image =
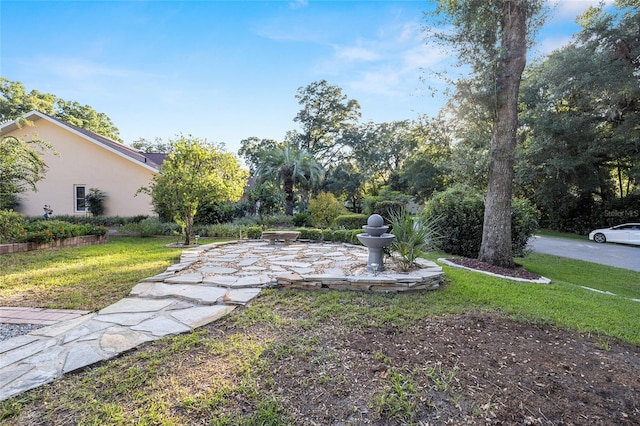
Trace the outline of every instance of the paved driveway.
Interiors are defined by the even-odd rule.
[[[608,243],[600,244],[590,241],[583,241],[560,238],[534,236],[529,241],[529,245],[535,252],[582,260],[590,262],[622,268],[636,271],[640,271],[640,246],[628,246]]]

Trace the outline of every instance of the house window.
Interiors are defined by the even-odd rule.
[[[74,185],[75,195],[75,212],[84,212],[87,210],[86,195],[86,187],[83,185]]]

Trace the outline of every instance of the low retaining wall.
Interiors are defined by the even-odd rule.
[[[35,243],[31,242],[27,243],[0,244],[0,255],[25,252],[37,250],[42,250],[56,248],[60,248],[77,247],[107,243],[109,238],[106,234],[103,236],[89,235],[56,240],[50,243]]]

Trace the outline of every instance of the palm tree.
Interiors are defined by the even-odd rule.
[[[304,150],[301,150],[289,144],[286,144],[273,150],[266,151],[260,156],[261,160],[256,172],[258,184],[260,183],[271,180],[282,186],[283,191],[285,194],[285,214],[289,215],[293,215],[294,197],[294,189],[313,187],[319,182],[322,176],[322,169],[312,154]]]

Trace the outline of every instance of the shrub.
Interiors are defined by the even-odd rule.
[[[138,235],[142,237],[148,237],[160,235],[173,235],[179,232],[180,227],[174,223],[161,221],[157,218],[146,218],[137,223],[130,223],[123,226],[122,231]]]
[[[437,223],[439,218],[428,218],[421,216],[415,219],[408,211],[403,209],[398,213],[392,213],[391,218],[391,224],[393,228],[393,233],[396,237],[390,246],[391,251],[396,252],[399,256],[402,269],[406,272],[414,263],[415,259],[419,256],[422,251],[434,246],[437,242],[439,235],[437,228]]]
[[[333,241],[333,236],[334,232],[333,230],[328,228],[322,231],[322,237],[323,241]]]
[[[232,222],[235,219],[245,217],[252,207],[250,201],[240,201],[235,203],[225,203],[221,202],[204,204],[199,207],[194,218],[194,223],[203,225],[208,224],[216,224]]]
[[[391,223],[391,218],[400,214],[404,209],[406,205],[406,202],[398,200],[384,200],[376,203],[373,209],[373,213],[378,214],[384,218],[387,223]]]
[[[364,214],[347,214],[336,217],[335,222],[335,226],[340,229],[355,229],[362,230],[362,226],[367,225],[368,216]]]
[[[528,241],[532,235],[538,228],[539,211],[526,199],[512,199],[511,219],[512,245],[513,255],[517,257],[522,257],[527,255],[527,248]]]
[[[293,216],[292,221],[293,225],[297,227],[308,227],[313,226],[312,218],[310,214],[306,213],[298,213]]]
[[[276,214],[274,215],[265,216],[258,221],[258,225],[259,224],[266,228],[279,226],[280,227],[287,227],[292,225],[292,221],[293,217],[288,215],[282,214]]]
[[[438,244],[438,248],[448,253],[473,258],[478,256],[482,240],[482,230],[484,211],[484,202],[481,194],[466,186],[458,185],[446,191],[434,194],[433,198],[427,203],[425,213],[430,220],[435,220],[439,217],[438,224],[441,234]],[[514,256],[522,256],[526,254],[527,243],[533,232],[537,229],[538,213],[529,201],[521,199],[513,199],[512,204],[511,218],[512,248]]]
[[[53,221],[41,221],[26,223],[21,228],[18,235],[13,242],[24,242],[49,243],[55,240],[59,240],[72,237],[87,235],[103,235],[107,232],[105,228],[97,227],[89,224],[83,225],[72,224],[58,220]]]
[[[97,188],[90,188],[90,189],[86,196],[86,200],[88,203],[88,211],[94,216],[102,216],[105,210],[104,201],[107,195],[105,192]]]
[[[300,233],[300,239],[307,239],[311,241],[320,241],[322,238],[322,231],[321,229],[313,228],[296,228],[295,230]]]
[[[11,210],[0,210],[0,243],[14,242],[18,237],[19,239],[20,231],[24,223],[24,219],[22,215],[18,213]]]
[[[55,215],[56,220],[77,224],[91,224],[95,226],[114,227],[121,226],[132,223],[138,223],[150,217],[146,215],[139,215],[130,217],[110,216],[89,216]],[[27,221],[32,222],[38,222],[42,220],[42,216],[35,217],[26,218]]]
[[[327,227],[333,224],[334,220],[340,215],[346,212],[346,209],[341,202],[340,203],[332,193],[322,192],[310,200],[308,210],[313,219],[313,225],[317,227]]]
[[[463,185],[456,185],[448,190],[434,194],[431,200],[427,202],[425,213],[429,220],[439,220],[439,225],[442,232],[442,237],[439,242],[438,248],[448,253],[473,258],[478,257],[482,236],[482,229],[484,209],[484,204],[481,194],[474,190]]]
[[[358,245],[362,245],[358,239],[357,240],[357,235],[364,232],[361,230],[337,230],[333,232],[332,240],[335,242],[343,242]]]
[[[260,239],[262,235],[262,227],[256,226],[246,227],[246,234],[247,238],[252,239]]]

